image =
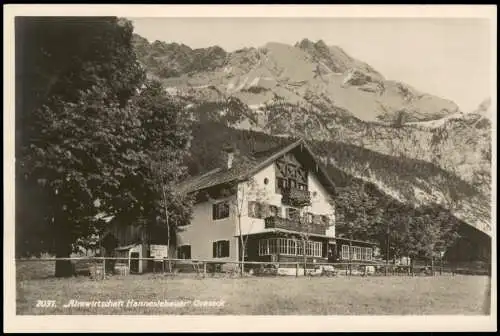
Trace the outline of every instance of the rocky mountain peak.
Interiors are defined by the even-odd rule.
[[[299,48],[302,49],[313,48],[314,46],[314,42],[313,42],[307,38],[305,38],[300,41],[301,42],[297,42],[294,46]]]
[[[320,39],[321,40],[318,40],[315,44],[315,46],[316,48],[322,50],[320,49],[328,50],[328,47],[324,41]]]
[[[481,115],[491,120],[491,97],[490,99],[489,97],[484,100],[481,103],[472,113]]]
[[[270,42],[259,48],[250,47],[228,52],[217,46],[207,48],[193,49],[180,43],[149,42],[137,36],[134,41],[138,56],[149,72],[161,80],[168,91],[179,95],[191,109],[194,120],[208,120],[226,123],[235,128],[259,131],[277,136],[302,136],[309,140],[342,142],[384,155],[425,161],[463,179],[462,187],[476,189],[481,193],[478,197],[489,194],[491,162],[490,127],[481,115],[490,109],[491,100],[485,100],[474,113],[462,114],[454,102],[418,90],[407,84],[393,80],[387,80],[376,70],[366,63],[356,59],[338,46],[329,46],[322,40],[315,41],[305,38],[293,45],[276,42]],[[408,201],[413,202],[414,192],[422,202],[427,202],[443,191],[434,190],[435,181],[423,179],[400,188],[401,182],[394,183],[392,193],[405,196]],[[473,200],[468,196],[460,198],[459,210],[473,222],[489,213],[483,200]],[[409,172],[401,172],[404,176],[416,174],[408,164]],[[478,209],[463,208],[481,203]],[[374,180],[375,184],[383,186],[386,182]],[[230,108],[223,108],[224,102],[229,103]]]

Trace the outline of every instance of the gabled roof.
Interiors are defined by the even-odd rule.
[[[314,154],[304,139],[299,139],[268,150],[238,157],[230,170],[223,167],[217,168],[203,174],[190,178],[178,185],[178,191],[182,193],[191,193],[220,185],[238,182],[247,180],[259,171],[267,166],[283,155],[301,146],[301,150],[309,156],[311,162],[308,162],[311,167],[314,167],[323,184],[330,193],[335,194],[335,184],[330,178],[320,162],[316,159]]]

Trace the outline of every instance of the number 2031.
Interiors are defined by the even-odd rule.
[[[56,307],[56,301],[54,300],[37,300],[36,305],[37,308],[47,308]]]

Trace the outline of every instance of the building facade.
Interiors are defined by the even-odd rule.
[[[196,194],[192,220],[181,227],[177,239],[176,257],[183,259],[210,260],[223,262],[234,261],[257,261],[301,263],[312,265],[318,262],[328,262],[339,261],[345,257],[344,245],[349,247],[348,255],[360,260],[372,260],[373,249],[370,244],[354,241],[337,245],[335,230],[335,186],[303,140],[299,140],[276,149],[243,157],[234,149],[226,150],[226,159],[223,166],[187,181],[179,187],[183,192]]]

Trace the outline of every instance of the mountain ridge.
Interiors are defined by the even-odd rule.
[[[337,105],[353,111],[353,93],[359,93],[366,96],[365,100],[370,110],[377,112],[369,114],[356,109],[354,115],[364,121],[391,121],[397,105],[403,104],[416,121],[431,120],[459,110],[458,106],[451,101],[421,92],[406,84],[391,80],[385,80],[383,76],[369,65],[349,56],[344,50],[336,46],[328,46],[321,40],[314,42],[304,39],[294,46],[277,42],[270,42],[259,48],[252,47],[240,49],[230,53],[217,46],[193,49],[183,44],[156,41],[151,44],[145,39],[135,34],[134,43],[140,48],[156,50],[145,59],[144,53],[138,55],[151,70],[158,66],[162,68],[155,72],[165,78],[186,76],[183,81],[189,86],[189,81],[195,82],[208,79],[196,78],[195,74],[200,70],[215,72],[210,80],[223,91],[232,91],[233,94],[242,89],[247,89],[253,86],[258,87],[297,85],[305,81],[314,81],[313,88],[321,86],[325,76],[329,76],[331,85],[323,85],[322,90],[326,93],[335,95],[335,91],[343,91]],[[286,95],[294,96],[295,90],[286,87],[282,92],[287,91]],[[435,109],[432,113],[421,113],[423,107]],[[242,95],[241,99],[248,104],[252,104]],[[380,97],[368,97],[377,93]],[[159,56],[158,52],[163,52],[163,57]],[[264,96],[259,102],[266,101]],[[169,62],[162,62],[167,57]]]
[[[436,197],[452,208],[457,201],[462,203],[455,213],[486,232],[491,230],[488,199],[491,195],[491,120],[485,116],[491,104],[484,103],[475,111],[463,113],[454,102],[419,91],[405,83],[385,79],[383,75],[369,65],[350,56],[340,47],[326,45],[324,41],[299,40],[294,46],[272,41],[259,48],[251,47],[228,52],[218,46],[194,49],[179,43],[172,44],[156,41],[151,43],[136,34],[134,41],[138,56],[150,77],[160,80],[170,94],[183,101],[196,121],[217,121],[238,129],[257,131],[280,137],[300,136],[313,141],[342,143],[373,152],[378,153],[389,162],[391,157],[401,159],[394,164],[403,164],[406,170],[397,170],[399,175],[419,175],[418,171],[402,162],[417,160],[431,164],[452,174],[476,191],[464,194],[458,200],[427,186],[442,182],[425,181],[426,177],[397,186],[368,175],[364,176],[359,167],[343,167],[356,176],[374,182],[382,189],[396,196],[404,195],[405,201],[410,203],[429,202]],[[455,183],[453,177],[443,175],[443,185]],[[462,200],[473,194],[474,200]]]

